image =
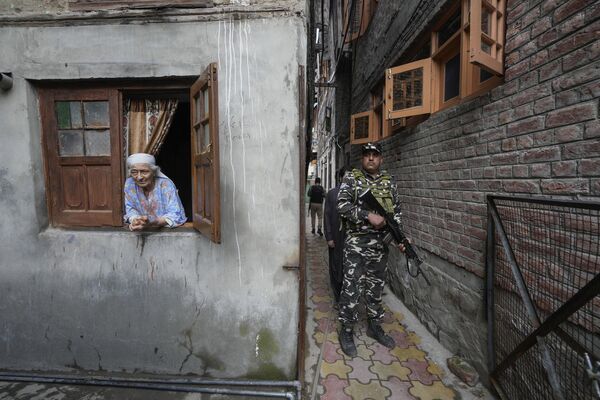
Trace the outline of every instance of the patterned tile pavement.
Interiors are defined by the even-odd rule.
[[[309,342],[305,376],[305,399],[340,400],[346,399],[401,400],[449,400],[491,398],[484,389],[478,388],[475,395],[453,385],[454,379],[444,379],[449,373],[441,366],[432,361],[427,352],[420,347],[421,337],[409,328],[404,321],[404,314],[386,307],[386,314],[382,325],[387,333],[394,337],[397,345],[393,350],[388,349],[366,336],[366,324],[364,309],[359,314],[364,317],[355,328],[355,341],[359,355],[351,359],[343,353],[339,345],[337,330],[337,312],[329,286],[327,245],[323,238],[307,232],[307,308],[307,335]]]

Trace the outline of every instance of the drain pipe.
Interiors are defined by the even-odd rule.
[[[87,377],[77,377],[66,375],[36,375],[0,373],[0,381],[11,382],[25,382],[53,384],[63,384],[89,386],[112,387],[127,389],[134,389],[168,391],[179,392],[200,393],[277,398],[285,398],[291,400],[301,400],[301,385],[299,381],[272,381],[250,380],[206,379],[182,378],[163,379],[111,377],[104,378],[91,376]],[[294,388],[296,392],[288,391],[279,392],[259,390],[198,387],[207,385],[220,386],[273,387]]]

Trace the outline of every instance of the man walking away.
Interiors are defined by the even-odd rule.
[[[339,301],[342,286],[343,276],[343,254],[344,232],[341,228],[340,221],[337,209],[337,201],[340,185],[345,173],[345,168],[343,166],[337,173],[337,185],[327,193],[325,204],[324,222],[325,238],[327,240],[329,255],[329,270],[331,286],[334,294],[336,305]]]
[[[309,207],[311,219],[311,233],[315,235],[315,213],[317,217],[317,226],[318,228],[317,232],[321,237],[323,234],[321,228],[322,227],[323,209],[323,201],[325,196],[325,192],[324,188],[320,184],[321,180],[318,176],[315,180],[315,184],[309,188],[308,194],[310,201]]]
[[[367,335],[389,348],[395,348],[394,339],[385,334],[381,326],[381,321],[384,315],[381,297],[387,270],[387,264],[389,249],[384,240],[386,234],[384,229],[385,219],[366,208],[358,198],[364,192],[369,189],[387,212],[391,214],[401,227],[401,210],[396,187],[392,182],[392,177],[386,173],[379,170],[383,159],[380,146],[372,143],[368,143],[362,147],[361,169],[355,169],[345,175],[338,194],[338,211],[345,224],[346,236],[344,247],[344,277],[339,306],[339,318],[341,325],[339,337],[342,350],[349,356],[354,357],[357,353],[353,338],[353,328],[358,319],[358,303],[364,293],[368,320]],[[404,251],[404,246],[399,246],[400,251]]]

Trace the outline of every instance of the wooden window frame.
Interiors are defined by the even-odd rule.
[[[132,95],[172,92],[190,92],[192,84],[190,77],[174,78],[167,83],[152,81],[115,80],[102,82],[72,81],[61,83],[40,83],[38,87],[42,132],[42,145],[48,212],[51,225],[65,228],[82,226],[91,227],[113,226],[123,227],[123,186],[125,179],[125,161],[123,157],[123,101],[125,96]],[[109,117],[111,145],[111,156],[94,156],[89,165],[101,163],[114,156],[116,160],[112,163],[111,192],[114,203],[111,209],[110,222],[106,216],[100,219],[94,215],[86,217],[82,212],[64,217],[60,207],[61,187],[56,175],[58,163],[58,127],[54,107],[54,101],[79,101],[105,99],[109,99]],[[210,65],[211,91],[211,134],[215,136],[211,149],[213,156],[212,161],[214,167],[215,198],[212,203],[219,209],[212,214],[219,216],[213,222],[211,232],[205,235],[215,242],[220,243],[220,190],[218,150],[218,99],[217,66],[214,62]],[[82,157],[65,157],[64,166],[80,162]],[[188,222],[182,226],[198,228],[193,222]],[[201,79],[208,74],[208,69],[198,78]],[[195,183],[191,182],[193,193]]]
[[[487,92],[502,83],[503,64],[504,26],[504,19],[506,0],[461,0],[445,12],[445,16],[436,24],[431,33],[431,57],[411,62],[387,69],[385,74],[386,82],[386,111],[384,117],[387,121],[398,118],[406,118],[401,126],[408,126],[421,118],[413,119],[413,117],[437,112],[456,105]],[[429,78],[423,75],[423,106],[393,111],[393,75],[430,63],[431,73]],[[459,95],[444,102],[445,81],[444,76],[446,62],[460,53],[460,74]],[[476,52],[472,49],[481,47],[481,38],[486,36],[481,30],[481,9],[483,3],[491,12],[491,37],[486,37],[487,42],[493,41],[493,58],[482,51]],[[460,10],[461,19],[460,28],[455,32],[439,47],[438,43],[438,37],[440,29]],[[480,77],[482,68],[494,75],[481,83]],[[473,39],[476,35],[479,40]],[[430,83],[429,88],[425,86]]]
[[[374,126],[374,114],[372,109],[367,111],[354,114],[351,116],[350,133],[350,144],[362,144],[378,140],[375,134],[376,130]],[[370,118],[368,124],[369,128],[369,135],[365,138],[355,139],[355,123],[356,119],[361,118],[366,116]]]
[[[385,118],[385,81],[381,81],[373,92],[371,92],[371,108],[373,111],[373,124],[374,130],[373,137],[373,141],[378,141],[392,136],[398,130],[406,125],[406,118],[401,118],[393,120]]]
[[[433,99],[432,110],[438,111],[459,104],[463,97],[464,89],[464,83],[466,79],[463,62],[465,58],[461,48],[460,31],[458,31],[453,35],[438,49],[432,53],[432,81],[435,83],[432,85],[433,93]],[[456,55],[460,55],[460,67],[459,76],[460,82],[458,95],[448,100],[444,100],[445,92],[445,64]],[[432,43],[437,43],[437,32],[433,32]]]
[[[121,105],[118,91],[110,88],[92,88],[62,89],[49,87],[39,89],[40,111],[42,126],[42,152],[44,160],[45,174],[46,194],[49,217],[53,226],[62,227],[78,226],[89,227],[114,226],[122,226],[122,217],[123,201],[122,188],[123,174],[121,158],[122,150],[120,120]],[[56,101],[108,101],[108,109],[110,144],[110,156],[59,156],[59,129],[55,107]],[[90,205],[90,195],[93,191],[89,176],[90,170],[96,169],[102,166],[110,168],[110,196],[106,205],[107,209],[93,209]],[[68,207],[65,197],[66,186],[64,171],[81,166],[81,184],[85,190],[80,190],[84,205],[78,209]]]
[[[468,15],[470,15],[470,20],[467,25],[470,35],[469,42],[469,59],[471,63],[485,69],[494,74],[499,76],[503,75],[504,36],[505,24],[504,16],[505,12],[505,0],[470,0],[470,7]],[[481,27],[482,22],[483,8],[487,8],[491,11],[490,20],[490,35],[486,34]],[[487,53],[481,49],[483,40],[490,46],[491,54]]]
[[[375,91],[371,92],[371,108],[373,111],[373,123],[374,131],[373,135],[376,139],[374,140],[377,141],[386,137],[390,136],[390,128],[389,130],[390,121],[385,119],[383,114],[384,110],[384,101],[385,95],[384,84],[377,84]],[[382,86],[383,88],[379,87]]]
[[[220,214],[220,184],[219,151],[218,116],[218,67],[216,63],[211,63],[192,86],[190,89],[191,125],[192,179],[193,227],[216,243],[221,243]],[[209,127],[210,144],[206,148],[202,142],[198,147],[197,132],[197,127]],[[208,107],[208,115],[197,116],[197,110],[206,110]],[[204,92],[206,92],[209,103],[207,108],[204,103]],[[202,104],[196,108],[197,101]]]
[[[425,114],[429,114],[431,110],[432,62],[431,58],[424,59],[412,62],[395,67],[386,70],[385,97],[385,119],[396,119]],[[421,106],[412,107],[400,110],[393,110],[393,94],[394,76],[404,72],[417,69],[423,69],[422,97]]]

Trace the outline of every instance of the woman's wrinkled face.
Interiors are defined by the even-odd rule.
[[[133,178],[137,186],[141,188],[147,188],[151,186],[154,181],[155,175],[153,171],[148,164],[134,164],[131,166],[130,173],[131,177]]]

